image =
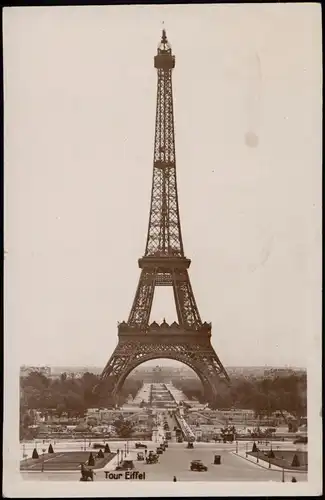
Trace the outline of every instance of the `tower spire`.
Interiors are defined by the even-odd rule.
[[[158,46],[158,55],[161,54],[170,54],[171,56],[171,47],[167,38],[166,30],[163,26],[161,38],[160,42]]]

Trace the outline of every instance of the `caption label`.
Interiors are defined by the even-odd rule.
[[[123,479],[128,480],[144,480],[146,479],[145,472],[133,471],[126,471],[124,472],[111,472],[107,474],[107,478],[111,480],[119,480],[123,478]]]

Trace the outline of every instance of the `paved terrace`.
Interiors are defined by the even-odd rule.
[[[146,481],[172,481],[175,474],[178,481],[272,481],[281,482],[283,472],[277,468],[268,469],[268,464],[264,467],[245,458],[246,443],[241,442],[238,445],[238,455],[236,451],[236,443],[230,443],[194,443],[194,449],[186,449],[186,443],[171,443],[164,453],[160,456],[158,464],[149,465],[135,461],[136,470],[146,473]],[[79,481],[80,472],[54,472],[46,471],[46,465],[44,472],[21,472],[23,478],[27,480]],[[208,472],[192,472],[189,468],[192,459],[201,461],[208,466]],[[307,481],[307,473],[298,473],[290,471],[284,474],[285,481],[291,481],[292,476],[296,476],[298,481]],[[57,443],[55,451],[66,449],[76,449],[81,443]],[[279,442],[273,443],[273,447],[277,446],[281,449],[297,449],[297,446],[287,443]],[[127,443],[115,442],[109,442],[110,448],[113,453],[118,449],[122,449]],[[95,481],[105,481],[104,470],[96,472]],[[213,465],[214,454],[221,454],[221,465]],[[129,441],[130,453],[136,458],[135,444]],[[147,442],[148,450],[156,450],[157,443]],[[103,469],[112,470],[116,465],[111,462]],[[252,442],[247,443],[248,451],[251,451]],[[33,442],[28,449],[33,449]]]

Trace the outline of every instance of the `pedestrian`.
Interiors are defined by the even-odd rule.
[[[176,482],[177,480],[176,476],[173,477],[173,482]]]

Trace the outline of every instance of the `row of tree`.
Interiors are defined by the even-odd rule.
[[[232,378],[231,385],[227,386],[222,384],[218,388],[218,395],[214,402],[214,408],[238,408],[254,410],[256,417],[261,416],[271,417],[277,410],[285,417],[283,412],[287,411],[298,419],[307,415],[307,378],[305,374],[279,375],[272,378],[246,379],[242,377]],[[37,409],[42,411],[45,416],[51,413],[59,417],[64,414],[69,418],[82,417],[88,408],[99,406],[99,398],[93,390],[99,382],[99,376],[88,372],[80,378],[76,378],[63,373],[59,379],[52,379],[38,372],[32,372],[26,377],[21,377],[21,425],[26,428],[31,422],[26,410]],[[201,383],[198,379],[185,379],[175,378],[172,382],[178,388],[182,390],[189,399],[198,399],[201,403],[205,401]],[[124,402],[129,394],[134,397],[142,385],[142,381],[131,378],[126,379],[120,395],[120,405]]]
[[[26,416],[26,410],[36,409],[41,410],[44,415],[52,414],[59,417],[65,414],[69,418],[79,417],[83,416],[87,408],[95,407],[99,407],[99,398],[94,391],[95,386],[99,383],[99,376],[88,372],[84,374],[80,379],[63,373],[60,378],[54,379],[50,378],[39,372],[32,372],[26,377],[21,377],[20,383],[21,393],[21,409]],[[128,378],[124,384],[120,396],[120,404],[123,404],[129,394],[134,397],[142,385],[141,381]],[[27,423],[28,418],[25,417]]]
[[[289,375],[278,375],[268,378],[255,378],[247,379],[243,377],[232,378],[230,387],[222,384],[218,388],[218,393],[213,405],[215,409],[222,409],[237,408],[254,410],[256,417],[271,417],[274,413],[278,411],[286,421],[285,411],[294,416],[298,421],[307,414],[307,377],[306,373],[294,373]],[[179,389],[190,399],[196,399],[203,404],[205,400],[201,382],[197,380],[176,379],[171,382]]]

